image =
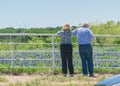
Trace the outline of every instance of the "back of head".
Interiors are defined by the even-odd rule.
[[[86,22],[85,21],[82,25],[82,27],[88,28],[89,26],[90,25]]]
[[[62,30],[65,31],[71,31],[70,25],[69,24],[65,24],[64,26],[63,24]]]

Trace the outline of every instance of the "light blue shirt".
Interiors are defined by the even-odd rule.
[[[81,44],[91,44],[92,39],[94,38],[93,34],[89,28],[81,27],[82,28],[78,28],[74,30],[73,29],[73,34],[77,36],[78,38],[78,43]]]

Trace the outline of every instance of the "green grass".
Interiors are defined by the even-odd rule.
[[[58,74],[61,74],[62,72],[61,68],[55,68],[53,71],[53,68],[0,68],[0,74],[8,74],[19,75],[23,73],[32,74],[41,73],[45,73],[56,74],[54,75]],[[94,72],[99,74],[106,73],[110,73],[115,74],[120,73],[120,68],[114,68],[116,67],[112,68],[106,68],[108,67],[104,68],[100,67],[95,67],[94,70]],[[82,73],[82,69],[80,68],[74,68],[75,72],[75,74],[79,74]]]
[[[9,84],[5,85],[6,86],[95,86],[93,85],[99,81],[104,80],[104,79],[112,74],[116,74],[120,73],[120,68],[104,68],[100,67],[98,68],[94,68],[95,75],[96,73],[98,77],[97,78],[93,78],[87,77],[82,76],[82,72],[81,68],[75,68],[75,76],[73,77],[69,77],[69,74],[67,77],[63,77],[62,74],[61,68],[56,68],[53,72],[53,69],[51,68],[13,68],[15,69],[11,68],[0,68],[0,84],[1,82],[4,83],[4,82]],[[20,76],[22,76],[22,74],[27,74],[27,76],[32,76],[35,79],[30,80],[30,81],[26,79],[26,81],[25,82],[19,81],[19,80],[14,83],[9,83],[9,80],[5,77],[3,75]],[[36,77],[34,77],[35,76],[33,75],[39,75]],[[24,76],[22,77],[25,78],[26,76]]]

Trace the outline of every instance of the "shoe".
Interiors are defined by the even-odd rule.
[[[71,74],[70,73],[70,77],[73,77],[75,75]]]
[[[63,74],[63,77],[67,77],[67,74]]]
[[[92,75],[89,75],[89,77],[94,77],[93,73]]]

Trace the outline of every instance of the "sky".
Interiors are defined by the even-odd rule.
[[[75,26],[83,22],[90,22],[94,23],[99,22],[105,22],[111,20],[116,21],[120,21],[120,0],[0,0],[0,28],[12,27],[17,28],[21,28],[44,27],[55,27],[65,25],[63,24],[68,23],[72,26]]]

